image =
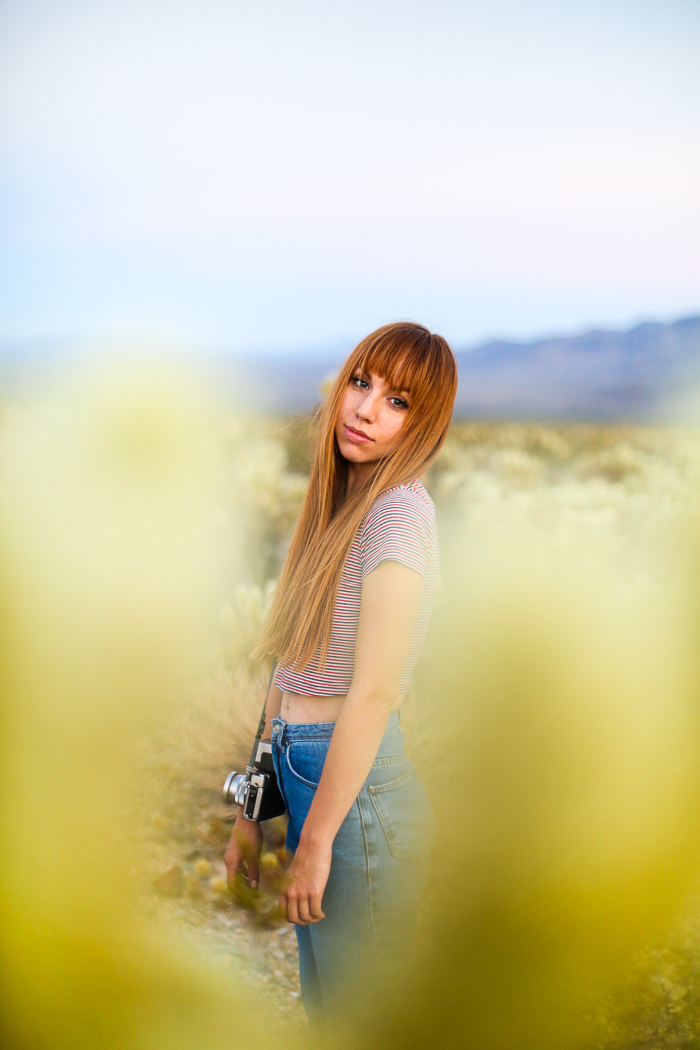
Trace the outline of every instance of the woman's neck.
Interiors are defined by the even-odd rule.
[[[346,481],[345,496],[346,499],[352,496],[357,490],[361,488],[373,473],[377,465],[375,462],[361,464],[349,463]]]

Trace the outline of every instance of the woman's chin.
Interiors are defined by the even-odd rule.
[[[347,442],[339,443],[341,455],[347,460],[354,463],[365,463],[372,462],[374,458],[367,447],[360,446]]]

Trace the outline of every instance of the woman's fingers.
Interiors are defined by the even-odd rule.
[[[322,910],[322,894],[314,895],[309,898],[309,904],[310,922],[317,922],[326,917],[325,914]]]
[[[259,855],[250,855],[246,858],[247,862],[247,877],[250,888],[257,888],[259,884]]]
[[[309,897],[305,895],[298,899],[298,903],[297,905],[300,922],[304,924],[308,924],[312,922],[309,905]]]
[[[230,840],[224,855],[229,889],[234,893],[236,885],[236,878],[243,865],[246,866],[249,885],[255,889],[259,884],[259,860],[262,842],[262,834],[258,823],[244,821],[239,815],[234,826]]]
[[[327,882],[330,865],[330,857],[321,859],[316,855],[310,854],[307,848],[300,846],[297,850],[284,879],[279,897],[279,905],[291,923],[302,925],[306,925],[320,921],[325,917],[322,907],[322,898]]]
[[[288,920],[298,926],[306,926],[312,923],[319,922],[326,917],[321,907],[321,897],[304,894],[298,894],[279,895],[279,907],[287,914]]]
[[[319,921],[326,917],[321,907],[321,895],[296,894],[292,892],[279,897],[279,907],[286,913],[288,920],[292,923],[300,925],[308,925]]]
[[[286,898],[286,906],[288,921],[294,924],[305,925],[300,918],[298,908],[298,901],[296,897],[288,895]]]
[[[238,849],[229,845],[224,855],[224,859],[226,868],[227,880],[228,888],[233,892],[235,885],[236,876],[240,868],[243,857],[242,852]]]

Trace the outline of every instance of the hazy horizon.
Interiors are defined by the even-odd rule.
[[[128,333],[105,336],[76,333],[68,333],[60,335],[32,336],[21,338],[0,338],[0,354],[19,350],[72,351],[110,350],[114,352],[136,350],[140,347],[147,351],[162,349],[165,353],[202,354],[213,357],[252,357],[259,355],[263,357],[287,359],[297,356],[310,360],[326,360],[329,356],[345,354],[354,344],[351,338],[312,344],[257,346],[232,346],[184,339],[151,338],[138,333]],[[523,337],[495,334],[471,341],[452,341],[454,352],[463,353],[480,349],[499,342],[527,346],[549,341],[568,341],[598,331],[625,334],[645,324],[671,325],[700,317],[700,307],[694,311],[667,318],[651,317],[640,317],[628,325],[587,325],[574,327],[570,330],[544,330]]]

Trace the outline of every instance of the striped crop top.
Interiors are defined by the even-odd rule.
[[[400,679],[400,692],[406,691],[425,639],[432,610],[438,567],[438,541],[433,501],[421,481],[415,481],[385,490],[375,499],[361,523],[348,552],[339,582],[325,667],[319,670],[321,643],[306,668],[296,672],[293,664],[277,667],[273,680],[281,689],[304,695],[343,695],[348,692],[353,678],[355,645],[359,621],[362,583],[365,576],[386,559],[396,560],[418,571],[425,579],[410,651]]]

